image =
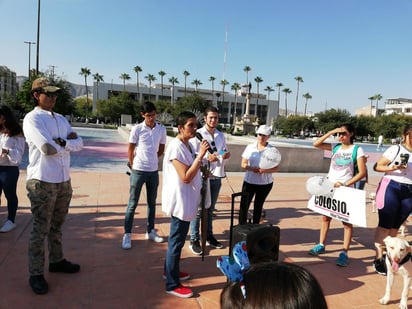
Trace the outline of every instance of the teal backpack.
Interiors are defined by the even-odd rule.
[[[354,145],[354,147],[352,153],[352,159],[354,167],[354,175],[356,175],[359,171],[357,163],[357,153],[359,146],[360,145]],[[335,145],[333,149],[332,150],[332,154],[334,154],[339,150],[342,145],[340,142],[339,144]]]

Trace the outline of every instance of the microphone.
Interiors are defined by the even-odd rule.
[[[203,141],[203,137],[200,132],[196,132],[196,138],[200,140],[201,141]],[[210,145],[209,143],[209,148],[207,149],[210,154],[213,154],[214,152],[214,151],[211,147],[210,149]]]

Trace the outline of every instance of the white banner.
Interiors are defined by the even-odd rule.
[[[336,189],[332,197],[316,195],[312,196],[308,203],[308,208],[323,215],[359,226],[363,227],[367,227],[366,220],[366,191],[342,186]]]

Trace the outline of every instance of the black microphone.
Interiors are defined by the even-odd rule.
[[[203,141],[203,137],[200,132],[196,132],[196,137],[201,141]],[[209,148],[207,149],[209,153],[213,154],[214,152],[214,150],[210,147],[210,143],[209,146]]]

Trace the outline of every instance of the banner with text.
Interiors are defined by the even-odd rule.
[[[308,208],[323,215],[359,226],[363,227],[367,227],[366,218],[366,191],[347,187],[340,187],[335,189],[333,196],[331,197],[316,195],[311,197],[308,203]]]

